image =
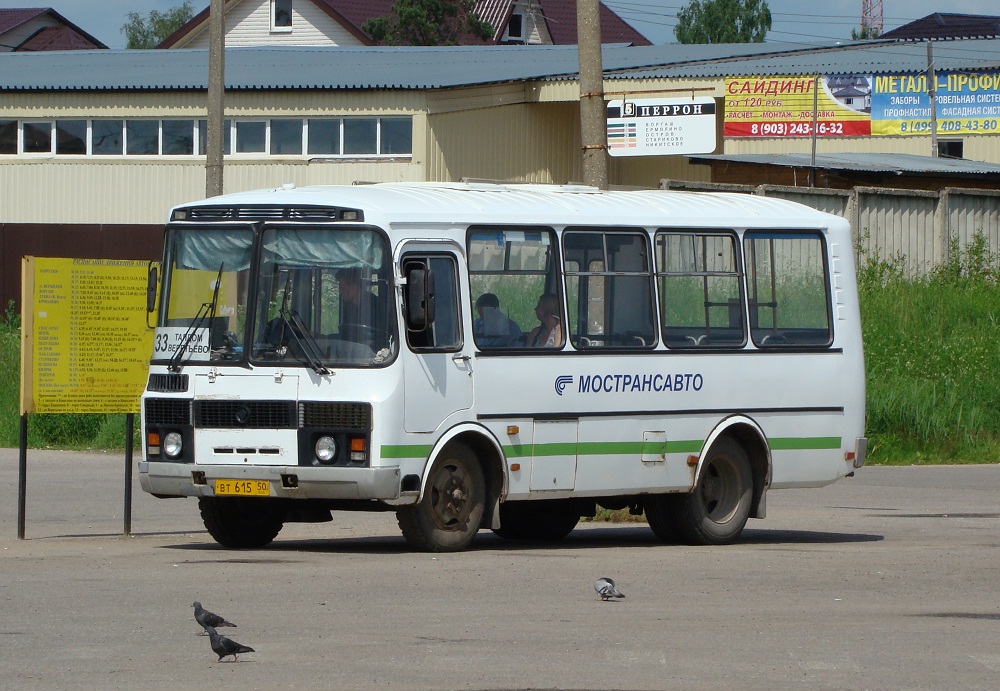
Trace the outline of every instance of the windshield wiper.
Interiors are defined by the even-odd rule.
[[[288,332],[296,342],[307,365],[318,374],[323,375],[330,374],[330,370],[323,365],[315,339],[296,312],[287,308],[291,293],[291,274],[287,278],[281,307],[279,313],[283,326],[283,330]]]
[[[214,321],[224,266],[224,261],[220,265],[211,302],[202,304],[191,324],[185,332],[176,351],[169,359],[168,370],[174,372],[180,372],[184,355],[188,350],[195,335],[207,318]]]

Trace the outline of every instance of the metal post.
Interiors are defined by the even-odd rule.
[[[125,458],[124,503],[124,523],[123,532],[126,537],[131,536],[132,500],[132,493],[133,471],[132,467],[133,445],[134,423],[134,413],[129,412],[126,416]]]
[[[26,492],[27,445],[28,443],[28,413],[22,413],[20,423],[19,468],[18,501],[17,532],[17,537],[21,540],[25,539]]]
[[[932,42],[928,39],[927,48],[927,81],[930,109],[930,128],[932,151],[932,157],[938,157],[939,153],[937,137],[936,94],[936,77],[933,60],[932,46]]]
[[[604,100],[602,55],[598,0],[577,0],[577,32],[579,64],[580,108],[583,176],[586,184],[602,189],[607,189],[608,183],[606,106]]]
[[[210,7],[209,34],[209,71],[208,78],[206,144],[206,197],[218,196],[223,193],[224,99],[224,0],[211,0]]]

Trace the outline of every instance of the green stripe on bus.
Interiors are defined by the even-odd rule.
[[[380,452],[381,458],[428,458],[432,449],[432,445],[383,445]]]
[[[508,458],[523,458],[561,456],[640,455],[647,454],[700,453],[704,442],[698,440],[679,440],[648,442],[650,441],[558,443],[506,445],[503,449]],[[800,450],[819,450],[838,449],[841,445],[841,437],[809,437],[805,438],[773,438],[768,441],[771,451]],[[381,458],[427,458],[431,453],[432,445],[383,445],[381,449]]]
[[[841,437],[810,437],[808,438],[770,438],[769,443],[771,450],[812,450],[839,449],[841,446]]]

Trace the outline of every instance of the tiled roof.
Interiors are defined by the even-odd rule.
[[[15,51],[53,51],[76,50],[90,50],[103,47],[103,44],[96,45],[71,27],[63,26],[50,26],[40,30],[16,47]]]
[[[366,21],[373,18],[391,15],[395,0],[310,0],[359,39],[363,44],[370,45],[372,40],[361,28]],[[576,45],[576,0],[534,0],[542,9],[550,35],[556,45]],[[628,43],[636,45],[650,45],[649,41],[601,2],[600,13],[602,43]],[[513,0],[477,0],[477,12],[481,19],[493,25],[495,33],[490,43],[497,44],[502,37],[512,10]],[[203,24],[209,18],[209,8],[207,7],[160,44],[158,48],[170,48],[192,31]],[[485,42],[470,36],[462,40],[465,45],[481,45]]]
[[[31,8],[29,9],[0,9],[0,34],[5,33],[38,16],[46,13],[48,8]]]
[[[968,38],[984,38],[1000,36],[1000,16],[992,15],[979,15],[948,13],[935,13],[881,34],[882,39],[909,40],[934,40]]]

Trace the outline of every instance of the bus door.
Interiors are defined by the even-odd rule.
[[[463,333],[460,285],[467,284],[464,259],[460,248],[453,243],[420,241],[405,244],[400,254],[400,271],[406,282],[403,286],[403,327],[406,346],[402,351],[404,370],[404,428],[406,432],[433,432],[453,413],[471,408],[473,400],[472,356],[473,346],[471,337],[465,338]],[[424,294],[417,294],[418,285]]]
[[[571,490],[575,488],[575,477],[577,462],[578,440],[578,419],[536,420],[533,425],[532,444],[532,462],[529,487],[530,491],[561,490]]]

